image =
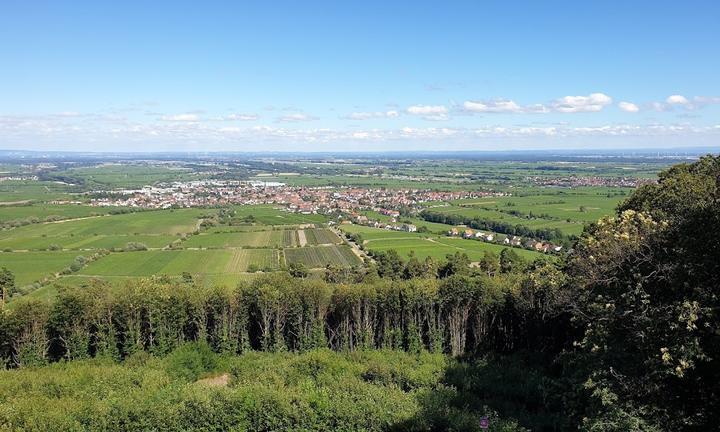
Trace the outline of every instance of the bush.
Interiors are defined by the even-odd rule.
[[[219,362],[217,354],[214,353],[207,343],[200,342],[198,343],[187,343],[180,346],[173,351],[166,359],[166,370],[173,377],[187,381],[196,381],[204,375],[217,369]]]

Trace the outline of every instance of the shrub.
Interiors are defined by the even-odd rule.
[[[171,376],[188,381],[195,381],[204,375],[215,370],[218,366],[219,362],[217,354],[215,354],[207,343],[203,342],[183,344],[174,350],[166,359],[166,370]]]

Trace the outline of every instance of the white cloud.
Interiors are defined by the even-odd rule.
[[[252,113],[247,114],[243,113],[234,113],[221,118],[222,120],[231,121],[252,121],[260,119],[258,118],[260,117],[256,114]]]
[[[36,116],[0,116],[0,135],[10,144],[31,143],[49,148],[75,148],[79,145],[96,146],[101,142],[109,150],[120,143],[127,149],[174,148],[177,144],[191,149],[199,147],[217,149],[317,149],[314,144],[335,149],[345,145],[357,144],[360,150],[395,148],[391,146],[407,145],[413,148],[436,148],[440,146],[470,149],[485,145],[501,145],[497,143],[518,143],[522,145],[541,142],[556,145],[576,145],[578,138],[598,139],[594,143],[624,145],[631,143],[656,144],[659,137],[665,143],[703,142],[708,143],[716,142],[720,134],[720,125],[704,126],[685,123],[653,124],[603,124],[579,127],[566,124],[538,125],[487,125],[468,128],[460,127],[414,127],[381,129],[361,128],[336,129],[305,127],[287,127],[263,125],[251,126],[209,122],[144,122],[130,121],[110,124],[101,120],[80,122],[52,115]],[[615,136],[618,140],[609,142]]]
[[[386,118],[395,118],[399,116],[399,113],[395,110],[389,110],[391,111],[379,112],[353,112],[345,118],[352,120],[364,120]]]
[[[587,96],[566,96],[557,100],[553,104],[553,110],[564,113],[591,112],[597,112],[602,110],[606,106],[612,103],[612,98],[602,93],[593,93]]]
[[[313,121],[319,118],[306,114],[302,113],[291,113],[293,114],[288,114],[277,118],[277,121],[282,122],[300,122]]]
[[[685,97],[681,95],[672,95],[667,98],[665,102],[669,105],[687,105],[691,102]]]
[[[621,110],[626,112],[635,113],[639,111],[639,107],[635,104],[630,102],[622,101],[620,102],[619,102],[618,106]]]
[[[522,105],[512,100],[506,99],[498,99],[486,101],[475,101],[469,100],[464,102],[462,108],[465,112],[472,113],[543,113],[556,112],[565,113],[588,112],[597,112],[602,110],[606,106],[612,103],[612,98],[602,93],[594,93],[587,96],[567,96],[557,99],[548,105],[544,104],[538,104]]]
[[[423,120],[434,121],[444,121],[449,119],[448,110],[445,106],[439,105],[434,106],[430,105],[414,105],[407,108],[407,112],[410,114],[422,116]]]
[[[464,110],[472,112],[485,113],[516,113],[525,112],[525,109],[512,100],[504,100],[487,101],[464,101],[463,106]]]
[[[169,115],[161,116],[161,120],[165,121],[188,122],[195,122],[199,121],[199,116],[196,114],[184,113],[186,114]]]
[[[407,108],[407,112],[414,115],[426,115],[424,116],[433,115],[445,115],[448,113],[448,109],[444,106],[440,105],[436,106],[426,105],[414,105]]]
[[[696,96],[693,98],[693,102],[697,105],[702,106],[710,104],[720,104],[720,97],[706,96]]]

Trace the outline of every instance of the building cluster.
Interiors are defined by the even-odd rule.
[[[341,223],[347,224],[348,223],[354,223],[360,225],[396,231],[413,232],[417,232],[417,226],[410,223],[398,223],[397,219],[399,216],[399,212],[392,210],[378,208],[373,210],[391,217],[393,218],[389,222],[385,222],[374,219],[371,219],[364,215],[354,212],[350,215],[350,219],[344,219]]]
[[[32,175],[12,175],[4,176],[0,175],[0,182],[5,181],[38,181],[38,176]]]
[[[524,179],[538,186],[566,187],[570,188],[575,187],[602,186],[607,187],[623,187],[634,188],[646,184],[653,183],[655,180],[632,177],[612,177],[590,176],[576,176],[554,177],[531,176]]]
[[[562,246],[553,244],[549,242],[512,235],[498,235],[492,232],[475,231],[471,229],[452,228],[446,233],[450,236],[456,237],[460,236],[466,239],[473,239],[491,243],[495,243],[515,247],[528,249],[546,253],[559,252],[562,250]]]
[[[400,208],[415,208],[429,202],[476,198],[504,195],[500,193],[476,191],[437,191],[417,189],[383,189],[344,187],[326,187],[290,186],[276,182],[204,180],[200,181],[177,182],[166,185],[148,186],[138,189],[109,191],[100,193],[91,201],[92,205],[148,208],[161,209],[165,208],[215,206],[232,204],[241,205],[271,204],[284,206],[288,211],[307,214],[340,212],[347,213],[363,210],[378,210],[392,217],[398,217]]]

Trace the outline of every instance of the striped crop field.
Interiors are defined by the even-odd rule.
[[[314,229],[306,229],[304,230],[308,245],[331,244],[339,244],[343,242],[332,230],[325,228],[316,228]]]
[[[177,275],[187,272],[194,274],[215,274],[244,272],[253,264],[259,268],[269,267],[278,268],[278,251],[270,249],[236,249],[234,250],[196,250],[150,251],[114,253],[92,263],[80,271],[79,274],[97,276],[149,276],[158,274]]]
[[[295,247],[299,245],[299,240],[297,230],[287,230],[283,231],[283,246],[288,247]]]
[[[268,230],[264,231],[240,232],[212,233],[203,233],[192,236],[182,244],[187,248],[221,248],[244,247],[273,247],[282,246],[284,241],[284,232],[280,230]]]
[[[346,267],[361,264],[361,260],[354,254],[350,247],[343,245],[337,245],[333,246],[324,246],[308,247],[289,249],[285,249],[285,256],[287,264],[300,263],[310,268],[322,268],[330,264]]]

